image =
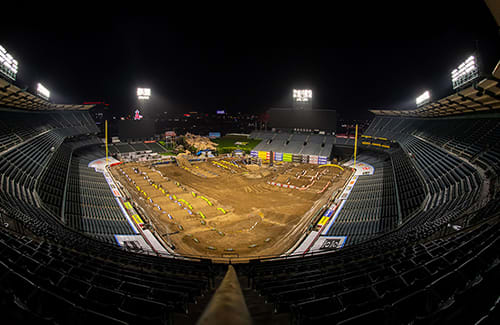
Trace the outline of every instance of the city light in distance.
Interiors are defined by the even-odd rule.
[[[50,91],[40,83],[38,83],[37,86],[37,94],[41,97],[47,100],[49,100],[50,96]]]
[[[421,106],[429,102],[430,100],[430,93],[429,91],[425,91],[425,92],[421,94],[421,95],[416,98],[416,102],[417,106]]]
[[[149,88],[137,88],[137,93],[138,99],[147,100],[149,100],[151,95],[151,89]]]

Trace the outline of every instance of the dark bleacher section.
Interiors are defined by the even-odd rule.
[[[12,147],[35,136],[51,130],[71,128],[75,130],[75,134],[82,134],[97,133],[98,129],[90,116],[87,112],[32,112],[20,111],[9,109],[4,109],[0,108],[0,112],[2,116],[0,123],[0,152]]]
[[[33,138],[32,141],[26,141],[22,143],[0,156],[0,168],[2,189],[7,192],[11,191],[18,197],[25,200],[31,204],[39,204],[35,201],[34,194],[37,181],[46,167],[56,148],[58,148],[63,141],[64,137],[61,130],[56,130],[45,132]]]
[[[136,150],[134,151],[142,151],[151,150],[150,148],[143,143],[141,142],[137,143],[133,143],[129,144]]]
[[[425,207],[431,208],[442,205],[459,198],[472,205],[473,202],[477,197],[482,182],[478,172],[469,164],[453,156],[438,148],[431,145],[426,145],[424,141],[414,137],[408,137],[403,142],[406,149],[410,154],[411,159],[421,171],[430,193],[432,197]]]
[[[364,152],[358,156],[358,160],[371,165],[374,167],[374,175],[360,175],[355,185],[341,211],[332,225],[328,232],[328,236],[348,236],[345,245],[350,245],[355,244],[391,230],[396,226],[398,222],[397,199],[396,194],[394,177],[390,157],[386,153]]]
[[[412,135],[419,138],[430,142],[472,162],[479,165],[484,169],[493,171],[498,175],[500,171],[500,118],[495,115],[481,118],[473,118],[469,117],[461,118],[448,118],[434,119],[412,118],[377,117],[365,133],[369,135],[377,134],[381,136],[385,135],[394,139],[404,136]]]
[[[150,150],[152,150],[152,152],[156,152],[160,153],[162,152],[166,152],[166,148],[161,145],[157,143],[145,143],[146,147]]]
[[[387,324],[432,323],[471,323],[489,313],[489,309],[496,304],[500,287],[496,278],[500,273],[500,227],[497,219],[451,236],[415,244],[396,247],[379,246],[376,242],[371,243],[371,248],[352,246],[336,253],[294,260],[255,263],[245,268],[253,287],[267,298],[268,303],[273,303],[277,312],[291,311],[294,323],[304,324],[329,323],[355,324],[374,322]]]
[[[135,152],[136,151],[134,147],[127,143],[118,143],[113,145],[114,149],[119,153]]]
[[[140,151],[146,151],[150,150],[154,153],[166,152],[166,148],[156,142],[148,143],[139,142],[133,143],[128,143],[121,143],[109,144],[108,149],[110,154],[123,153],[133,152]]]
[[[2,257],[0,264],[0,289],[2,293],[1,304],[4,310],[8,309],[2,319],[23,320],[31,319],[33,323],[86,324],[94,322],[98,324],[118,323],[147,324],[162,324],[169,323],[172,313],[187,313],[188,304],[195,302],[197,298],[210,288],[209,265],[198,262],[196,270],[188,263],[161,258],[148,258],[131,254],[91,253],[87,250],[81,252],[45,241],[39,241],[25,237],[19,237],[5,230],[0,233],[0,250]]]
[[[102,173],[98,173],[92,168],[88,167],[89,162],[105,156],[105,152],[101,149],[94,146],[78,150],[73,155],[69,168],[67,194],[67,199],[65,209],[65,218],[66,222],[69,226],[82,232],[113,244],[116,243],[113,235],[130,235],[135,234],[129,225],[108,185]]]
[[[432,119],[418,119],[398,118],[376,117],[365,133],[371,135],[397,140],[419,174],[428,195],[425,200],[423,209],[407,221],[412,227],[425,227],[431,224],[444,223],[451,217],[450,212],[454,211],[459,214],[472,207],[479,202],[482,180],[477,170],[470,164],[445,150],[437,144],[440,137],[433,135],[427,138],[434,138],[433,142],[413,134],[415,125],[420,125],[421,121],[432,121]],[[454,124],[461,119],[440,119],[437,121],[448,121],[453,129]],[[444,123],[440,126],[444,128]]]
[[[423,185],[418,176],[417,172],[407,156],[401,148],[396,148],[390,151],[390,155],[392,162],[400,205],[402,222],[406,221],[411,214],[421,206],[425,196]]]
[[[62,144],[61,146],[54,155],[48,165],[43,175],[38,183],[37,191],[41,200],[48,209],[56,216],[60,216],[64,198],[64,192],[69,163],[71,158],[72,150],[70,146],[66,144]]]
[[[297,133],[275,133],[268,131],[255,131],[250,134],[250,138],[261,139],[263,140],[252,150],[259,151],[268,151],[286,153],[308,155],[312,155],[330,157],[332,153],[333,147],[337,142],[338,139],[332,135],[303,134]],[[355,141],[350,139],[343,139],[338,143],[343,145],[347,144],[348,140],[352,140],[349,144],[353,145]]]
[[[358,156],[358,161],[372,165],[374,169],[374,175],[360,175],[354,187],[332,226],[327,233],[331,236],[347,236],[346,245],[352,245],[374,237],[391,230],[406,220],[421,207],[425,194],[423,185],[414,167],[402,149],[396,146],[389,151],[373,151],[363,150]]]

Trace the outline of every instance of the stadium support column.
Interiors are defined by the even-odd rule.
[[[354,168],[356,168],[356,163],[357,147],[358,131],[358,126],[356,123],[355,132],[355,137],[354,154]]]

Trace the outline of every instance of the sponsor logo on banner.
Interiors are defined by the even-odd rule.
[[[346,238],[345,236],[340,236],[336,237],[331,237],[325,238],[321,245],[319,249],[322,250],[326,250],[337,249],[342,248],[345,242]]]

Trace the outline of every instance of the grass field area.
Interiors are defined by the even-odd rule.
[[[218,139],[213,139],[212,141],[218,144],[218,153],[228,153],[234,150],[239,149],[243,150],[247,153],[251,153],[249,152],[263,140],[256,139],[252,139],[242,136],[235,136],[231,135],[229,136],[227,135],[223,137]]]
[[[163,156],[175,156],[176,154],[172,151],[168,151],[166,152],[160,152],[159,154]]]

